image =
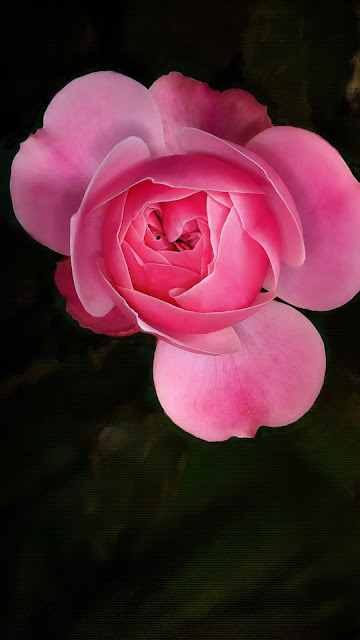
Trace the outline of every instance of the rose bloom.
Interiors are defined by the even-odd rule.
[[[337,151],[315,133],[286,126],[272,126],[265,107],[240,88],[219,92],[176,71],[158,79],[149,90],[134,80],[115,72],[96,72],[73,80],[55,96],[45,113],[43,127],[23,143],[12,165],[11,190],[15,214],[26,231],[41,243],[68,257],[58,263],[54,281],[67,303],[67,310],[82,326],[110,336],[125,336],[142,330],[158,337],[154,363],[154,384],[163,409],[177,425],[196,436],[211,441],[253,436],[260,425],[279,426],[294,422],[311,407],[323,384],[325,365],[324,345],[316,329],[299,311],[273,298],[310,310],[329,310],[344,304],[358,292],[360,279],[360,187]]]

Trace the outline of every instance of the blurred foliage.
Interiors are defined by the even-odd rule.
[[[327,346],[328,368],[324,389],[310,412],[294,425],[278,429],[260,428],[255,438],[208,444],[179,431],[164,415],[153,390],[151,368],[154,339],[142,334],[117,340],[83,330],[69,317],[52,281],[56,256],[27,237],[13,216],[8,189],[10,164],[21,140],[41,125],[42,112],[55,92],[73,77],[97,69],[112,68],[128,74],[149,85],[160,74],[175,69],[209,82],[215,89],[242,86],[267,105],[275,123],[302,126],[317,131],[340,149],[353,172],[359,176],[360,150],[360,12],[359,3],[289,0],[181,4],[174,6],[135,0],[93,9],[58,8],[13,10],[3,22],[4,67],[0,200],[0,279],[3,303],[1,317],[2,350],[0,392],[2,407],[2,565],[6,586],[2,637],[16,640],[44,638],[77,640],[132,639],[352,640],[359,639],[360,385],[359,297],[337,311],[308,315],[321,332]]]

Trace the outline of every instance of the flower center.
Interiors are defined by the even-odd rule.
[[[184,224],[181,235],[175,241],[171,242],[168,239],[162,225],[161,216],[161,212],[153,208],[147,216],[147,226],[151,236],[156,242],[156,247],[152,248],[164,249],[182,252],[182,251],[191,250],[195,247],[200,238],[201,234],[196,220],[192,220]]]

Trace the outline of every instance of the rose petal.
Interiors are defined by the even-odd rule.
[[[89,181],[69,160],[54,152],[46,141],[46,135],[37,133],[21,144],[20,150],[13,160],[11,173],[10,188],[14,212],[17,219],[23,227],[34,239],[58,253],[69,255],[70,251],[70,218],[78,209]]]
[[[255,240],[262,246],[268,257],[272,268],[268,279],[268,283],[271,290],[275,290],[277,286],[280,271],[281,253],[281,242],[280,233],[271,211],[267,207],[265,199],[261,196],[254,194],[230,194],[240,218],[243,229]]]
[[[82,327],[90,329],[94,332],[114,336],[123,336],[132,334],[139,331],[139,327],[137,326],[136,315],[124,307],[121,311],[118,307],[113,307],[111,311],[102,317],[96,317],[92,316],[85,310],[76,293],[73,279],[70,258],[57,263],[55,274],[55,282],[58,289],[61,294],[66,300],[66,310]]]
[[[163,76],[156,80],[149,90],[159,108],[163,122],[167,153],[172,154],[179,153],[180,147],[178,139],[178,132],[183,126],[198,128],[218,136],[243,145],[256,134],[272,125],[265,106],[258,103],[252,95],[241,89],[229,89],[221,93],[213,90],[205,83],[184,76],[178,72],[172,72],[168,75]]]
[[[116,197],[131,187],[129,198],[133,190],[151,187],[150,181],[165,188],[188,190],[184,195],[189,195],[196,191],[205,191],[209,188],[219,191],[231,191],[237,193],[264,193],[264,187],[260,185],[242,170],[214,157],[195,154],[187,155],[168,156],[138,163],[132,168],[125,169],[124,161],[119,163],[123,171],[119,171],[117,161],[118,153],[121,157],[121,145],[118,145],[106,158],[94,177],[86,193],[79,210],[85,214]],[[139,156],[141,152],[140,147],[141,140],[134,138],[130,138],[129,146],[137,144]],[[147,146],[142,143],[145,157]],[[170,199],[177,199],[174,194]],[[153,188],[154,197],[157,191]]]
[[[181,236],[185,223],[195,219],[200,216],[206,216],[206,194],[203,192],[198,192],[184,199],[170,202],[164,202],[162,205],[162,211],[161,220],[164,230],[169,241],[173,242]]]
[[[269,303],[274,297],[274,293],[260,293],[250,307],[236,310],[224,311],[208,313],[202,313],[186,310],[140,292],[122,287],[118,287],[118,292],[127,302],[132,309],[138,313],[145,322],[162,327],[164,331],[176,331],[182,333],[185,326],[189,333],[202,334],[218,331],[233,325],[249,317],[255,313],[261,308]]]
[[[189,334],[173,331],[163,332],[160,327],[154,325],[150,325],[140,318],[138,320],[140,329],[145,332],[150,333],[160,338],[166,342],[177,347],[183,348],[194,353],[203,353],[215,355],[222,355],[237,352],[241,347],[239,338],[232,326],[218,331],[205,334]]]
[[[170,291],[174,287],[183,287],[187,289],[191,287],[198,282],[200,276],[189,269],[180,267],[176,267],[172,265],[156,264],[144,264],[143,268],[146,284],[148,294],[154,296],[168,302],[173,302]]]
[[[210,240],[214,256],[214,260],[217,256],[221,233],[226,220],[229,214],[232,204],[230,200],[230,207],[227,206],[214,199],[213,197],[208,195],[207,200],[207,212],[210,235]]]
[[[130,226],[125,237],[125,241],[136,253],[142,261],[143,263],[166,264],[170,264],[170,262],[166,256],[176,252],[166,250],[162,251],[156,251],[145,244],[139,237],[136,230],[132,224]]]
[[[204,245],[204,237],[202,236],[194,248],[187,251],[175,251],[165,250],[158,253],[160,255],[171,265],[188,268],[197,273],[202,275],[201,268],[201,262],[205,252]]]
[[[325,369],[325,355],[324,346],[320,336],[313,325],[295,309],[278,302],[273,302],[258,313],[235,327],[241,341],[241,350],[233,355],[214,356],[198,355],[176,348],[159,339],[154,358],[154,382],[159,399],[165,411],[178,426],[198,437],[210,441],[224,440],[232,436],[243,437],[253,437],[259,425],[280,426],[296,421],[310,408],[320,391],[323,382]]]
[[[139,317],[137,313],[130,310],[125,300],[112,284],[110,275],[103,260],[99,258],[98,263],[99,272],[103,280],[106,290],[116,306],[123,312],[129,311],[135,314],[140,329],[145,332],[151,333],[164,339],[171,344],[197,352],[216,354],[233,353],[239,349],[240,343],[238,336],[232,327],[228,327],[217,331],[209,332],[205,334],[189,334],[171,329],[164,331],[159,325],[147,323],[143,318]]]
[[[138,138],[132,137],[122,141],[110,152],[98,169],[90,183],[79,210],[71,219],[71,239],[70,246],[75,287],[80,300],[87,312],[94,316],[102,316],[109,312],[113,305],[105,291],[96,264],[97,259],[103,255],[103,242],[102,233],[103,223],[107,212],[106,197],[104,206],[97,207],[96,216],[89,208],[89,204],[98,192],[102,192],[107,179],[115,179],[125,167],[130,168],[140,164],[149,157],[149,150],[143,141]],[[117,219],[121,222],[126,193],[111,202],[110,207],[117,209]],[[111,253],[112,260],[116,260],[116,250]]]
[[[122,140],[130,136],[137,136],[146,142],[154,158],[165,153],[161,119],[156,105],[147,89],[135,81],[121,74],[112,72],[96,72],[73,80],[54,97],[44,115],[43,128],[22,143],[19,153],[15,156],[12,167],[11,190],[15,214],[21,224],[31,236],[43,244],[60,253],[69,254],[69,220],[78,209],[87,186],[94,173],[107,154]]]
[[[141,211],[147,211],[149,206],[162,212],[162,207],[164,202],[181,201],[196,192],[196,190],[169,186],[161,184],[154,184],[147,176],[143,181],[138,182],[136,177],[134,177],[135,184],[129,189],[126,202],[126,206],[124,212],[124,218],[121,225],[121,230],[119,234],[119,241],[123,240],[132,222],[137,227],[137,222]],[[148,166],[146,174],[151,172]],[[147,223],[145,225],[144,231],[146,231]]]
[[[266,202],[273,214],[280,232],[282,244],[282,260],[293,266],[298,266],[304,262],[305,256],[304,244],[302,235],[300,218],[291,194],[281,178],[265,160],[248,149],[214,137],[202,131],[191,129],[184,129],[179,133],[184,152],[197,154],[201,153],[208,154],[212,157],[218,158],[237,166],[255,180],[262,188]],[[272,127],[271,131],[279,128]]]
[[[201,312],[224,311],[239,309],[250,306],[260,291],[268,268],[269,261],[263,248],[243,230],[237,211],[233,206],[226,220],[222,230],[218,252],[212,273],[186,292],[174,296],[175,301],[184,309]]]
[[[306,259],[303,265],[296,269],[284,265],[281,270],[278,288],[278,295],[285,300],[300,307],[316,310],[329,310],[342,305],[351,299],[360,289],[360,186],[337,151],[324,140],[312,132],[290,127],[277,127],[259,135],[250,142],[248,147],[271,164],[284,181],[292,194],[302,222],[306,253]]]

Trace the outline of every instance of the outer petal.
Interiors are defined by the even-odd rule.
[[[312,324],[296,310],[282,303],[272,302],[258,313],[235,327],[241,342],[241,349],[236,354],[220,356],[199,355],[180,350],[160,340],[155,353],[154,366],[154,379],[158,397],[165,411],[177,425],[196,436],[209,441],[224,440],[232,436],[243,437],[252,437],[259,426],[282,426],[297,420],[310,408],[320,391],[323,382],[325,369],[325,355],[324,346],[320,336]]]
[[[55,282],[60,292],[66,298],[66,310],[84,328],[88,328],[97,333],[105,334],[113,336],[125,336],[139,331],[137,324],[136,315],[123,305],[123,311],[115,307],[103,317],[94,317],[87,312],[82,305],[78,297],[76,292],[72,275],[71,262],[69,258],[57,263],[55,275]]]
[[[252,95],[241,89],[231,89],[221,92],[212,90],[207,84],[184,76],[178,72],[173,72],[168,75],[160,77],[149,89],[159,108],[163,122],[167,150],[169,154],[179,153],[180,148],[178,138],[178,132],[183,126],[198,128],[218,136],[243,145],[255,135],[272,125],[265,106],[258,103]]]
[[[122,74],[111,72],[97,72],[73,80],[56,95],[45,112],[43,128],[23,143],[13,162],[11,184],[11,190],[15,213],[21,225],[38,241],[61,253],[69,254],[69,220],[78,208],[86,188],[98,166],[115,145],[129,136],[137,136],[146,142],[154,157],[165,153],[162,125],[157,106],[145,87]]]
[[[337,151],[324,140],[312,132],[290,127],[274,127],[251,140],[247,147],[266,160],[284,180],[293,197],[301,218],[304,236],[306,255],[305,263],[296,269],[286,265],[282,266],[278,288],[278,295],[285,300],[297,306],[317,310],[328,310],[342,305],[351,299],[360,289],[360,186]]]

